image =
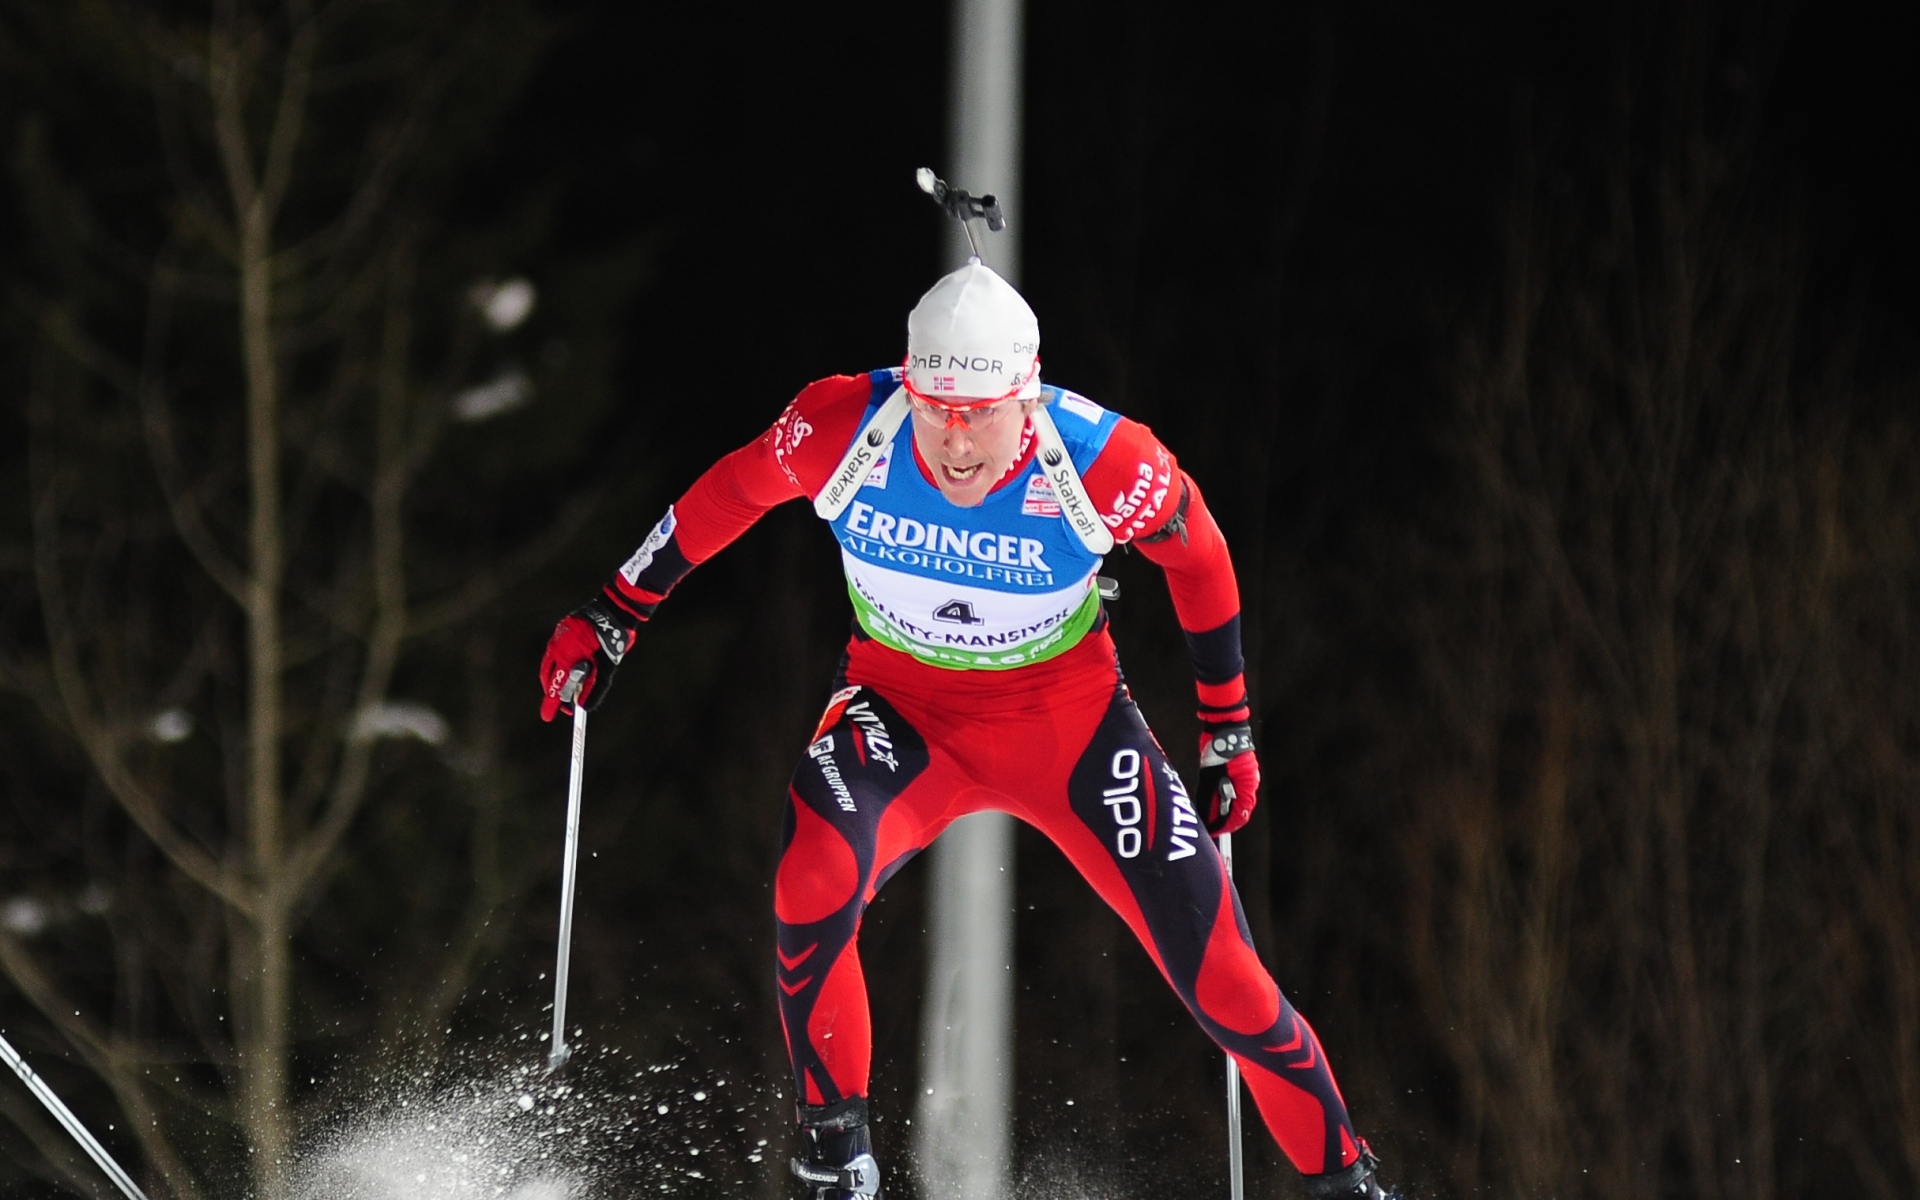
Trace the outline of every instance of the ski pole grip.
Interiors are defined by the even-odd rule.
[[[570,672],[561,692],[561,700],[566,703],[573,704],[578,695],[590,668],[588,662],[582,661],[574,665]]]

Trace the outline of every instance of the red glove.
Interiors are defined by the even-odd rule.
[[[590,710],[596,708],[610,687],[614,670],[637,639],[637,629],[621,618],[625,615],[603,598],[598,598],[563,618],[552,633],[541,662],[542,720],[551,722],[558,713],[573,711],[563,695],[571,672],[581,664],[588,669],[573,699]]]
[[[1247,823],[1257,803],[1260,772],[1253,745],[1250,725],[1244,722],[1228,724],[1204,723],[1200,738],[1200,768],[1197,779],[1204,821],[1210,834],[1216,836],[1235,832]]]

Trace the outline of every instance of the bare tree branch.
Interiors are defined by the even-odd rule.
[[[282,88],[269,137],[263,178],[260,184],[257,202],[271,221],[280,208],[292,177],[294,157],[305,121],[308,95],[311,87],[313,59],[318,41],[318,23],[312,16],[303,0],[288,0],[286,7],[292,27],[292,37],[282,65]]]
[[[147,1159],[158,1170],[176,1196],[196,1200],[202,1193],[161,1128],[138,1071],[138,1061],[126,1048],[87,1021],[40,968],[15,936],[0,930],[0,967],[24,997],[78,1050],[90,1069],[106,1082],[129,1119],[129,1127]]]
[[[404,506],[412,473],[408,450],[409,391],[406,365],[412,343],[411,308],[413,296],[412,251],[410,244],[393,259],[384,324],[385,334],[378,382],[374,481],[370,511],[375,616],[367,640],[356,711],[369,711],[385,699],[408,630]],[[292,850],[286,885],[290,897],[303,897],[321,870],[333,857],[365,798],[374,739],[349,738],[326,811],[307,839]]]
[[[63,709],[64,721],[111,795],[154,845],[188,878],[243,912],[253,911],[255,901],[249,891],[171,822],[160,805],[127,767],[119,744],[95,717],[89,689],[76,652],[76,637],[68,616],[70,611],[61,581],[58,497],[62,484],[40,467],[35,437],[29,456],[40,484],[33,511],[35,567],[44,627],[48,638],[51,675]]]
[[[481,328],[475,312],[414,295],[413,254],[438,288],[474,242],[434,224],[433,197],[403,189],[417,163],[442,148],[428,137],[456,77],[534,13],[511,3],[493,26],[374,4],[216,0],[196,11],[144,9],[132,0],[74,0],[92,7],[75,23],[117,39],[107,88],[117,102],[150,89],[159,130],[139,167],[162,181],[159,208],[119,191],[110,212],[157,245],[96,272],[92,229],[71,220],[48,228],[81,272],[38,284],[67,308],[18,293],[58,387],[30,393],[30,544],[17,589],[47,646],[0,654],[0,687],[26,693],[85,760],[85,787],[106,792],[107,823],[88,811],[79,871],[128,881],[107,925],[115,983],[112,1029],[158,1029],[196,1052],[192,1070],[159,1072],[160,1055],[91,1028],[90,1062],[136,1115],[150,1096],[173,1124],[171,1147],[199,1157],[181,1132],[220,1120],[209,1162],[243,1143],[254,1196],[284,1200],[302,1113],[334,1086],[295,1086],[295,1052],[311,1035],[295,1018],[309,999],[295,942],[337,872],[356,869],[368,795],[390,765],[410,787],[421,765],[351,735],[352,715],[387,703],[414,636],[446,630],[539,566],[592,507],[574,500],[547,535],[415,613],[409,586],[444,579],[459,553],[420,537],[413,505],[449,512],[448,497],[413,494],[440,441],[452,380],[466,380]],[[476,855],[466,911],[432,919],[444,951],[399,972],[430,999],[413,1013],[446,1014],[494,940],[513,931],[495,916],[538,877],[538,863],[500,863],[503,799],[471,811]],[[327,69],[372,44],[385,75]],[[336,29],[341,12],[363,8],[363,28]],[[142,348],[131,352],[123,330],[144,320]],[[193,1086],[218,1071],[217,1104]],[[342,84],[362,94],[324,99],[321,90]]]
[[[430,127],[433,110],[457,73],[459,44],[434,65],[418,72],[407,102],[398,119],[375,130],[369,139],[371,161],[352,195],[335,220],[282,251],[278,258],[282,269],[290,274],[306,272],[317,262],[326,262],[326,276],[337,271],[337,264],[370,229]]]
[[[145,351],[135,393],[140,404],[149,455],[178,535],[211,579],[239,605],[247,603],[246,574],[228,556],[206,524],[199,504],[182,483],[172,417],[162,381],[171,315],[173,272],[165,251],[155,265],[149,287],[149,312]]]
[[[29,314],[50,342],[59,347],[79,365],[140,406],[156,471],[178,534],[209,577],[238,603],[245,604],[245,575],[225,553],[207,526],[199,504],[180,482],[171,419],[151,355],[138,371],[118,360],[109,350],[77,328],[65,313],[16,289],[13,302]],[[164,336],[155,326],[164,326],[164,297],[156,294],[167,287],[159,277],[166,269],[156,269],[154,307],[149,317],[150,337]]]
[[[220,18],[209,25],[206,85],[213,103],[213,129],[230,200],[239,226],[258,221],[262,218],[259,188],[245,129],[243,92],[254,64],[243,59],[243,45],[247,35],[232,4],[225,4]]]
[[[511,588],[538,574],[591,518],[605,498],[603,488],[569,498],[551,523],[540,533],[459,588],[416,606],[408,627],[409,636],[421,635],[459,624],[494,603]]]

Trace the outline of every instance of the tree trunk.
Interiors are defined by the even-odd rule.
[[[279,881],[285,877],[281,752],[283,648],[279,605],[285,554],[280,503],[279,393],[272,326],[273,289],[268,220],[257,202],[243,214],[239,269],[241,334],[246,374],[251,515],[248,605],[250,677],[248,727],[250,771],[248,780],[249,866],[257,901],[243,968],[247,1009],[240,1062],[245,1127],[250,1141],[256,1194],[261,1200],[277,1200],[284,1185],[284,1169],[291,1149],[287,1085],[287,1060],[290,1048],[291,899]]]

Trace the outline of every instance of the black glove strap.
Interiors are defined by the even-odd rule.
[[[1254,750],[1250,723],[1240,723],[1205,727],[1206,742],[1202,749],[1199,762],[1202,767],[1210,767],[1222,765],[1229,759]]]
[[[634,640],[634,629],[619,618],[621,614],[603,598],[595,598],[575,611],[574,615],[593,626],[604,654],[614,666],[618,666]]]

